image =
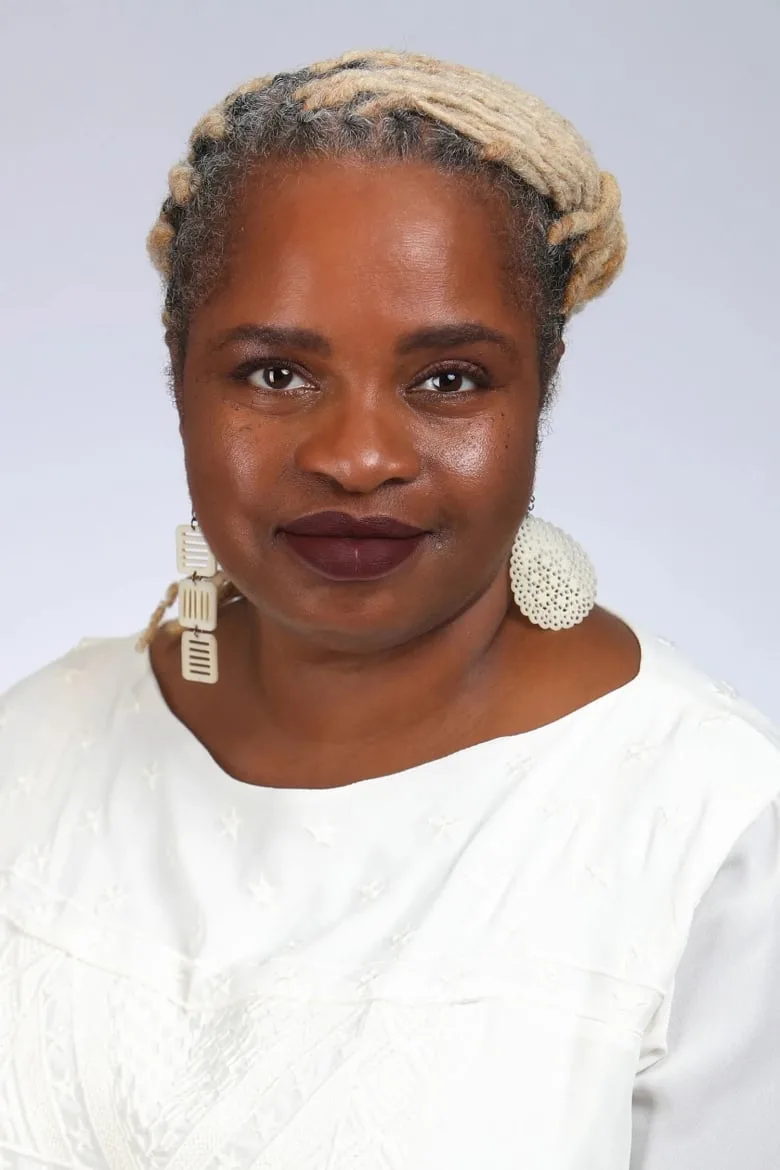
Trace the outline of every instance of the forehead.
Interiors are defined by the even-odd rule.
[[[225,310],[232,304],[237,312],[262,317],[308,317],[307,324],[327,325],[327,318],[343,316],[347,309],[357,328],[366,316],[379,312],[398,319],[399,328],[439,317],[490,319],[506,328],[521,310],[510,290],[505,211],[501,198],[466,176],[445,174],[424,163],[401,161],[364,162],[349,160],[304,160],[293,164],[271,165],[248,175],[231,221],[226,276],[214,300]]]

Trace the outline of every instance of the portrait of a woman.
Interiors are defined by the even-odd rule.
[[[23,1170],[764,1170],[780,1165],[780,738],[765,719],[664,641],[598,604],[595,568],[583,547],[534,506],[535,467],[570,320],[618,278],[627,249],[619,185],[568,121],[515,85],[456,64],[401,51],[360,52],[243,84],[197,122],[147,241],[164,286],[164,335],[192,508],[171,535],[171,585],[144,629],[83,643],[9,689],[0,713],[0,1166]]]

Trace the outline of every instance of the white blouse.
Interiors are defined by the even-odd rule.
[[[164,704],[146,655],[136,655],[130,638],[87,642],[10,690],[0,705],[0,1166],[10,1170],[596,1170],[768,1170],[780,1166],[780,739],[752,709],[689,667],[669,645],[645,636],[635,681],[544,728],[484,743],[403,772],[325,790],[242,785],[230,778]]]

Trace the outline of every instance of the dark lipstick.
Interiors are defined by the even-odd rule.
[[[358,517],[343,513],[330,511],[304,516],[281,526],[280,530],[285,541],[298,556],[322,575],[334,580],[357,581],[380,578],[398,567],[416,551],[427,534],[424,530],[387,516]]]

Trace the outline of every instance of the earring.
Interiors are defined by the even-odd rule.
[[[181,653],[182,674],[185,680],[215,684],[218,678],[217,641],[213,632],[217,626],[218,596],[216,583],[211,579],[217,571],[217,563],[202,534],[193,513],[190,525],[180,525],[176,529],[177,572],[188,575],[179,582],[178,599],[178,619],[182,628]]]
[[[596,577],[594,567],[582,547],[560,528],[529,514],[525,518],[515,539],[510,559],[510,578],[513,595],[518,608],[530,622],[545,629],[558,630],[572,627],[582,622],[596,603]]]

